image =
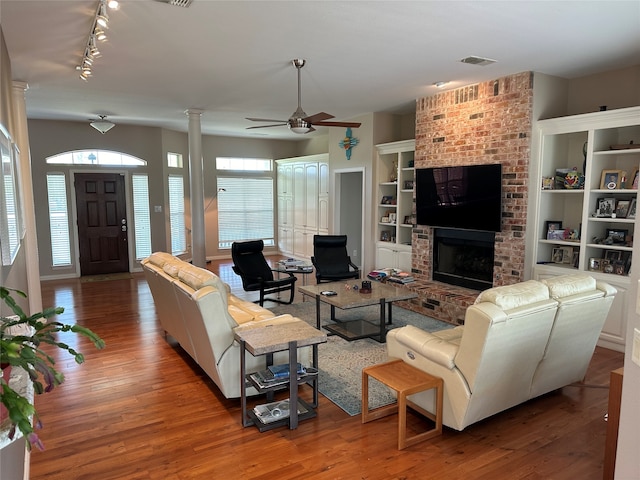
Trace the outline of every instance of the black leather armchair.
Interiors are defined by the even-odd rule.
[[[266,261],[262,252],[264,247],[263,240],[253,240],[255,241],[237,242],[233,242],[231,250],[234,264],[232,268],[235,273],[241,277],[244,291],[258,291],[260,296],[258,301],[254,302],[262,306],[265,300],[286,304],[292,303],[294,298],[296,277],[292,273],[278,270],[273,270]],[[288,301],[283,301],[278,298],[266,298],[264,296],[287,291],[290,291],[290,296]],[[279,272],[286,275],[284,278],[274,278],[273,272]]]
[[[347,279],[356,279],[360,278],[360,272],[358,268],[351,260],[347,253],[346,245],[348,240],[346,235],[314,235],[314,255],[310,258],[315,268],[317,283],[329,282]]]

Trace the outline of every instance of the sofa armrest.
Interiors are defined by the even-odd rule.
[[[388,333],[394,335],[399,343],[408,349],[415,355],[419,355],[427,359],[448,369],[453,369],[455,366],[455,358],[459,348],[458,346],[428,332],[411,325],[392,330]]]

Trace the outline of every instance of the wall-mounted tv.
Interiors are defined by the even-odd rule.
[[[416,169],[416,215],[417,224],[430,226],[499,232],[501,228],[502,206],[502,166],[498,164],[459,166]]]

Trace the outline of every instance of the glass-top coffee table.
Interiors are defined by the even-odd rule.
[[[392,305],[393,301],[408,300],[417,297],[417,294],[405,288],[377,282],[372,282],[371,292],[362,294],[360,289],[347,289],[344,285],[351,285],[354,280],[319,284],[299,287],[298,291],[305,295],[316,297],[316,312],[317,328],[321,330],[321,321],[320,304],[324,303],[331,306],[331,320],[337,322],[322,326],[327,330],[349,341],[365,338],[372,338],[382,343],[386,341],[386,325],[392,323]],[[373,305],[380,305],[380,315],[378,324],[365,320],[359,320],[341,321],[335,317],[335,308],[344,310],[363,307]],[[335,295],[328,296],[322,292],[335,292]]]

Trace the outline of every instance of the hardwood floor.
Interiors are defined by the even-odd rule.
[[[40,435],[47,450],[31,453],[31,480],[61,480],[80,479],[119,480],[250,479],[530,479],[601,479],[603,465],[609,373],[623,364],[623,354],[598,347],[585,381],[590,387],[571,386],[521,405],[458,432],[446,428],[442,436],[398,452],[395,415],[362,425],[359,416],[351,417],[321,395],[317,418],[301,423],[297,430],[279,429],[263,433],[241,426],[239,400],[227,400],[181,348],[166,340],[159,328],[151,295],[142,274],[134,274],[132,279],[83,283],[77,280],[42,282],[44,306],[64,306],[63,320],[88,326],[105,338],[107,349],[99,351],[71,334],[64,338],[86,355],[86,363],[79,367],[69,357],[57,357],[67,381],[53,392],[38,397],[36,403],[43,425]],[[216,262],[209,267],[232,285],[233,293],[244,294],[228,262]],[[301,394],[310,395],[308,387],[302,387]]]

